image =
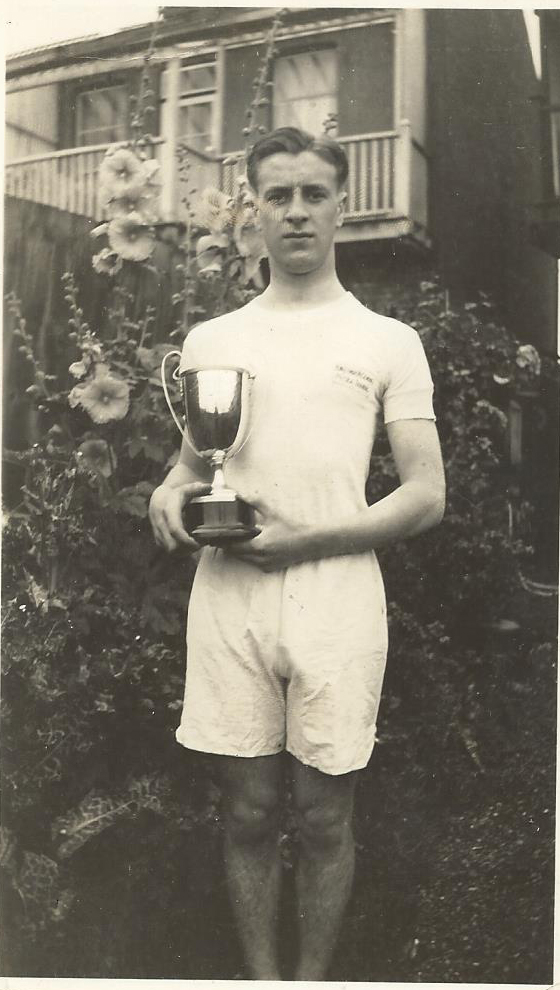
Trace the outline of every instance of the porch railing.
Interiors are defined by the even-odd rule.
[[[410,125],[404,120],[397,130],[362,135],[344,136],[336,139],[346,148],[349,162],[348,197],[346,205],[346,220],[351,223],[380,218],[412,218],[424,226],[426,209],[427,161],[411,138]],[[104,144],[33,156],[5,164],[5,191],[13,196],[42,203],[99,220],[104,216],[98,204],[97,171],[108,146]],[[234,194],[237,179],[244,173],[245,168],[241,153],[224,156],[209,156],[191,150],[187,185],[178,177],[177,163],[170,160],[164,139],[155,139],[154,154],[162,164],[162,214],[165,220],[179,219],[183,211],[181,200],[185,193],[190,196],[195,206],[197,196],[206,185],[217,185],[228,194]]]
[[[110,144],[99,144],[34,155],[5,164],[5,193],[15,197],[58,208],[65,211],[99,220],[103,218],[103,209],[99,206],[98,183],[98,169]],[[164,141],[156,138],[154,152],[157,158]]]
[[[345,148],[349,162],[348,195],[346,206],[346,216],[348,220],[356,220],[391,214],[395,209],[396,176],[395,171],[397,150],[399,135],[397,131],[389,131],[383,133],[338,137],[337,141]],[[220,178],[221,188],[229,195],[233,194],[236,178],[244,172],[244,163],[236,159],[240,152],[227,157],[226,164],[222,162]]]

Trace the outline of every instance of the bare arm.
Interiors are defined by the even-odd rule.
[[[180,544],[193,551],[200,549],[198,544],[190,537],[184,528],[182,520],[182,511],[186,503],[193,497],[210,492],[210,470],[206,462],[196,456],[184,439],[178,461],[170,471],[163,483],[154,490],[149,504],[149,516],[156,542],[170,552]]]
[[[276,517],[266,517],[266,507],[256,506],[264,515],[263,529],[259,536],[229,551],[237,556],[266,570],[280,569],[294,563],[331,556],[365,552],[420,533],[440,522],[443,515],[445,502],[445,480],[437,431],[433,420],[400,420],[388,425],[387,430],[400,481],[399,487],[380,501],[348,517],[335,519],[327,525],[299,527]]]

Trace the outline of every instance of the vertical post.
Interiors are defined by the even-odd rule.
[[[412,161],[412,150],[411,127],[410,120],[401,120],[398,129],[398,143],[396,161],[395,204],[396,214],[405,218],[410,216],[411,169]]]
[[[216,95],[213,107],[213,143],[214,149],[217,154],[221,153],[223,149],[223,119],[225,92],[225,53],[223,44],[219,44],[216,54],[216,75],[215,79]]]
[[[68,208],[69,212],[74,213],[76,212],[76,199],[75,195],[76,189],[76,164],[74,156],[68,155],[65,160],[66,162],[66,171],[68,195]]]
[[[179,198],[178,193],[178,177],[176,153],[178,138],[178,119],[180,72],[180,56],[170,59],[162,74],[162,86],[164,101],[162,109],[162,125],[161,130],[165,142],[162,149],[162,215],[165,220],[172,220],[176,217]]]

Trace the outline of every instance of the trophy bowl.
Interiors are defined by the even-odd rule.
[[[260,530],[255,524],[255,510],[225,484],[223,467],[226,460],[240,450],[248,434],[251,375],[245,369],[226,367],[192,368],[179,374],[185,414],[187,441],[198,456],[209,462],[214,471],[210,494],[196,497],[187,504],[184,511],[185,528],[200,545],[221,546],[254,537]]]

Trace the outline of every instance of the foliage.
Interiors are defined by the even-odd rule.
[[[438,527],[402,546],[395,545],[379,554],[387,588],[391,658],[385,690],[390,699],[386,710],[403,705],[417,720],[416,731],[400,742],[413,753],[424,749],[431,738],[434,753],[451,746],[461,751],[473,773],[484,772],[473,724],[479,710],[478,694],[485,691],[492,675],[482,661],[496,625],[509,618],[519,587],[519,570],[531,552],[523,539],[528,523],[528,507],[516,503],[516,478],[509,462],[509,424],[507,410],[509,399],[536,388],[541,370],[539,355],[530,345],[520,345],[497,320],[489,300],[482,295],[474,301],[449,306],[447,294],[436,279],[422,283],[409,298],[401,296],[395,315],[417,329],[427,354],[435,386],[435,409],[446,474],[447,502],[445,517]],[[397,477],[386,439],[374,449],[368,488],[369,501],[374,501],[393,488]],[[453,776],[454,757],[448,763]]]
[[[387,553],[385,564],[390,584],[393,572],[398,580],[399,594],[406,607],[421,622],[443,621],[447,632],[462,631],[475,614],[479,623],[498,616],[516,588],[518,555],[527,552],[520,540],[513,541],[510,514],[514,476],[509,464],[508,447],[509,426],[507,407],[509,398],[538,383],[540,360],[535,348],[521,347],[504,327],[497,322],[490,303],[485,297],[449,308],[444,290],[435,281],[421,283],[416,298],[409,299],[398,315],[418,330],[426,351],[435,384],[435,410],[445,466],[447,486],[447,508],[443,523],[425,537],[409,543],[405,554]],[[395,481],[394,465],[385,447],[385,453],[375,457],[369,484],[369,498],[377,497]]]

